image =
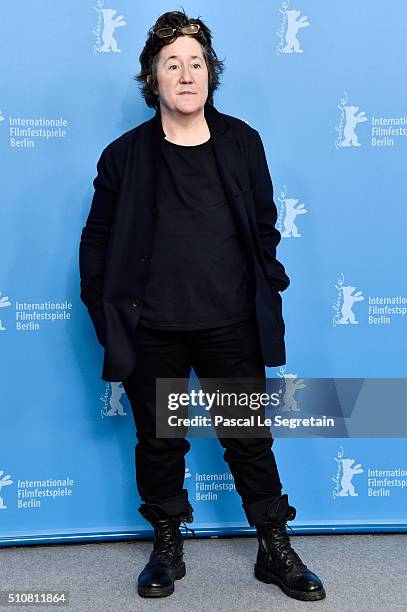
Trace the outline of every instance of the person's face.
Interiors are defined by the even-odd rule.
[[[165,106],[168,111],[176,111],[188,114],[195,112],[203,108],[208,96],[208,72],[200,44],[195,38],[188,36],[180,36],[172,43],[163,47],[159,53],[157,68],[158,95],[160,99],[160,105]]]

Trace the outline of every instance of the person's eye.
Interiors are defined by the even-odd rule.
[[[177,67],[177,65],[175,64],[169,66],[170,69],[174,67]]]
[[[201,64],[199,63],[195,63],[194,66],[197,67],[195,66],[201,67]]]

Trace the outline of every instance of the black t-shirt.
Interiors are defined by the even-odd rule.
[[[139,323],[153,328],[190,330],[210,328],[235,323],[250,317],[255,312],[254,287],[246,255],[221,183],[210,138],[207,142],[191,146],[179,145],[163,139],[161,143],[161,162],[159,166],[157,197],[157,226],[149,270],[149,275]]]

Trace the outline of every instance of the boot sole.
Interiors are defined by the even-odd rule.
[[[324,599],[326,595],[324,588],[314,591],[307,592],[288,588],[279,577],[263,569],[256,564],[255,567],[255,576],[258,580],[268,584],[273,583],[280,587],[285,594],[293,598],[304,601],[312,601]]]
[[[171,595],[174,591],[174,584],[164,587],[144,587],[138,586],[138,593],[141,597],[152,598],[165,597]],[[185,562],[182,562],[179,567],[175,571],[173,578],[174,580],[178,580],[183,578],[186,573],[186,569]]]

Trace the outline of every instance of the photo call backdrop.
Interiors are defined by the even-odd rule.
[[[336,435],[274,430],[274,446],[284,490],[298,514],[291,526],[298,533],[400,531],[407,529],[407,469],[404,412],[405,407],[407,294],[405,277],[407,110],[406,35],[407,3],[301,0],[240,2],[205,0],[182,2],[187,15],[201,17],[212,31],[214,49],[226,66],[213,102],[219,111],[239,118],[259,131],[267,154],[282,237],[276,253],[292,282],[282,295],[286,334],[287,364],[265,370],[268,377],[291,382],[292,397],[285,410],[288,419],[301,416],[301,393],[312,379],[358,383]],[[160,14],[182,7],[167,1],[123,0],[1,0],[3,26],[0,79],[1,230],[0,253],[1,432],[0,441],[0,544],[138,537],[152,528],[139,514],[134,469],[135,427],[123,384],[101,380],[103,352],[81,300],[78,255],[80,235],[90,208],[97,161],[106,144],[152,116],[133,79],[148,30]],[[251,533],[218,440],[192,438],[185,481],[194,511],[193,529],[204,535]],[[314,397],[314,414],[325,415],[331,410],[324,394]]]

